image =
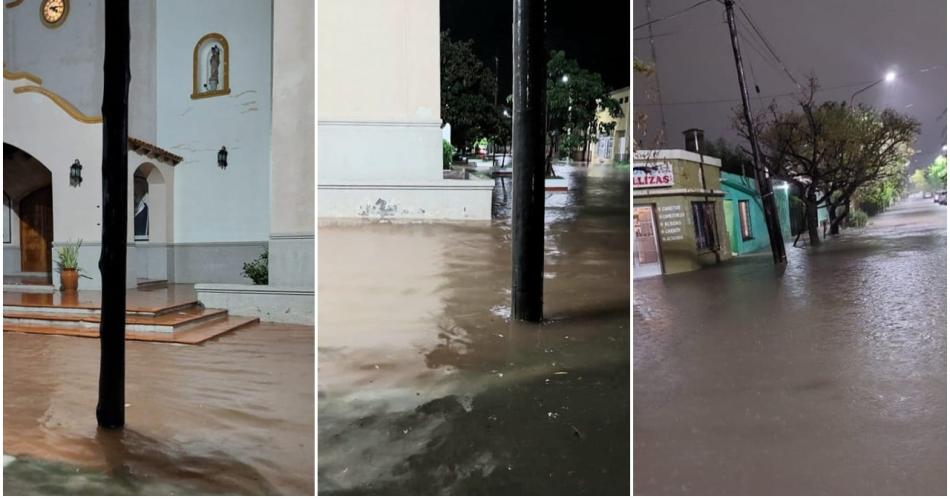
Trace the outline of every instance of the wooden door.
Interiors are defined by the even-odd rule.
[[[21,236],[21,268],[23,272],[52,272],[52,250],[51,246],[53,234],[52,186],[38,189],[21,200],[20,204]]]

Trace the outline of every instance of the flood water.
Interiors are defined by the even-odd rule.
[[[319,493],[480,494],[629,494],[629,171],[612,167],[558,168],[571,184],[570,192],[548,194],[545,239],[544,322],[538,326],[510,322],[511,237],[509,220],[479,223],[349,223],[321,220],[319,229],[318,400]]]
[[[784,272],[773,267],[770,255],[739,258],[721,267],[684,274],[638,280],[634,288],[634,483],[636,494],[841,494],[946,495],[946,445],[946,208],[920,199],[908,201],[871,220],[873,224],[865,229],[850,229],[817,249],[787,248],[789,262]]]
[[[117,431],[97,431],[95,415],[99,359],[99,340],[86,338],[10,333],[3,334],[4,379],[3,400],[4,454],[16,458],[4,468],[4,494],[307,494],[314,493],[314,342],[313,327],[264,324],[245,328],[198,345],[126,342],[126,429]]]

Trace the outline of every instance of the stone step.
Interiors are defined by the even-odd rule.
[[[48,297],[61,296],[57,294],[34,294],[24,293],[25,296],[43,297],[43,300],[23,300],[17,301],[7,300],[8,293],[4,293],[4,315],[8,312],[27,314],[31,313],[85,316],[100,315],[102,306],[97,302],[71,301],[50,298],[44,299]],[[128,305],[126,311],[126,317],[157,317],[198,307],[200,303],[195,299],[190,299],[177,302],[159,304],[152,306],[138,306]]]
[[[150,279],[142,279],[137,281],[137,289],[141,291],[160,289],[167,288],[168,286],[168,280]]]
[[[210,339],[239,329],[246,326],[259,323],[259,319],[254,317],[225,316],[221,318],[194,325],[174,332],[159,332],[137,331],[127,327],[126,334],[126,339],[136,341],[149,341],[188,344],[192,345],[201,343]],[[50,326],[27,324],[9,321],[5,317],[3,327],[5,333],[22,333],[88,337],[96,339],[99,335],[98,327],[84,327],[74,324],[70,327],[64,326]]]
[[[161,333],[174,333],[212,321],[226,319],[227,311],[223,309],[206,309],[202,307],[194,306],[186,309],[177,310],[159,315],[143,315],[127,314],[126,319],[126,331]],[[12,310],[5,308],[3,312],[4,323],[40,326],[46,327],[89,328],[98,329],[101,319],[101,315],[97,313],[78,313],[74,310],[63,310],[47,309],[40,311],[28,311]]]

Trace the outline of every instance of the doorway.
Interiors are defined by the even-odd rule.
[[[654,209],[653,205],[633,205],[634,236],[633,254],[634,268],[634,278],[648,277],[662,274],[662,263],[657,236]]]
[[[50,185],[36,190],[24,197],[20,202],[20,220],[21,268],[22,272],[34,272],[51,273],[52,269],[53,210],[52,205],[52,189]]]

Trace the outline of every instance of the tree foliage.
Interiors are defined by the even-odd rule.
[[[623,114],[620,102],[610,96],[600,74],[581,68],[575,60],[569,59],[563,51],[552,51],[548,60],[546,90],[547,103],[548,159],[549,166],[556,154],[570,154],[580,148],[586,148],[590,142],[591,134],[610,133],[615,123],[598,123],[597,114],[599,110],[605,110],[613,119],[621,118]]]
[[[913,119],[889,109],[881,111],[862,105],[853,108],[842,102],[817,102],[815,96],[819,87],[814,75],[793,110],[779,110],[774,101],[765,112],[755,117],[753,126],[757,128],[762,159],[771,172],[798,184],[804,194],[811,244],[818,244],[817,206],[828,205],[830,221],[830,233],[835,234],[848,216],[858,191],[863,188],[866,195],[876,192],[885,198],[903,185],[904,169],[913,150],[912,145],[920,129],[919,123]],[[734,127],[748,139],[748,132],[737,116]]]
[[[475,54],[472,40],[460,41],[452,40],[449,31],[442,31],[440,41],[441,73],[441,115],[443,122],[452,124],[452,143],[459,152],[467,151],[478,138],[499,134],[499,127],[503,126],[499,111],[494,105],[495,77],[493,73]]]

